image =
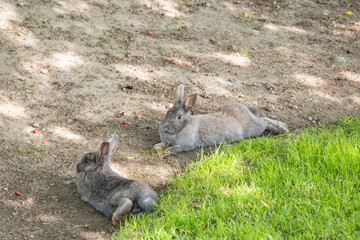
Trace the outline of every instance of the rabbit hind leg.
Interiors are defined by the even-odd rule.
[[[122,198],[119,200],[118,207],[113,214],[112,219],[113,224],[118,224],[123,220],[126,215],[130,213],[133,207],[133,203],[130,199],[126,198]]]
[[[280,121],[275,120],[264,117],[263,119],[266,121],[267,125],[266,130],[267,130],[275,134],[281,134],[287,132],[289,132],[287,124]]]

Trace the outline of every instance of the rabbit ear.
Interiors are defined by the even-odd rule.
[[[175,105],[181,105],[183,103],[184,91],[184,87],[183,85],[179,85],[177,88],[176,94],[175,97]]]
[[[106,141],[107,142],[109,143],[109,154],[112,155],[116,150],[118,142],[118,136],[117,134],[113,134],[111,135],[110,135]]]
[[[193,94],[192,94],[186,98],[185,105],[184,104],[185,108],[185,111],[189,111],[196,103],[197,98],[197,94],[195,93]]]
[[[109,146],[110,146],[109,142],[103,142],[100,148],[99,157],[99,161],[101,161],[102,160],[104,156],[108,155],[109,151]]]

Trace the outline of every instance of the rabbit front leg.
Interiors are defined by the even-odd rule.
[[[130,213],[133,207],[133,203],[130,199],[126,198],[123,198],[119,199],[118,207],[113,214],[112,219],[113,225],[118,224],[123,220],[126,215]]]
[[[161,150],[166,147],[166,142],[161,142],[156,144],[153,146],[154,151],[155,150]]]
[[[181,145],[176,145],[174,146],[168,147],[164,152],[165,155],[177,153],[185,151],[188,151],[193,149],[197,147],[195,146],[196,147],[192,147]]]

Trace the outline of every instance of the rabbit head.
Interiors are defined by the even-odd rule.
[[[118,139],[118,135],[116,134],[112,134],[106,141],[101,144],[100,151],[98,152],[94,152],[85,154],[80,161],[77,166],[77,171],[78,173],[83,172],[87,172],[92,171],[98,169],[109,167],[111,155],[116,151]]]
[[[184,104],[183,101],[184,91],[184,87],[183,85],[179,85],[176,92],[175,99],[175,104],[173,108],[169,109],[164,119],[161,124],[162,130],[170,134],[175,134],[183,129],[190,120],[191,115],[191,111],[190,111],[194,106],[196,104],[197,94],[192,94],[187,97]]]

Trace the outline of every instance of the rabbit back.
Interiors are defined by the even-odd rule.
[[[266,128],[266,123],[263,118],[259,118],[259,112],[254,108],[238,103],[236,103],[231,105],[227,105],[221,108],[220,111],[223,115],[223,120],[225,124],[228,131],[231,130],[235,132],[234,135],[240,136],[242,139],[254,136],[257,136],[263,133]]]
[[[204,115],[199,115],[201,123],[200,122],[198,132],[199,142],[199,146],[209,146],[223,142],[234,142],[252,136],[257,136],[263,133],[266,127],[264,120],[255,115],[253,109],[249,109],[247,106],[240,104],[234,104],[225,106],[212,113]]]
[[[248,106],[238,103],[230,105],[227,105],[211,113],[200,115],[192,115],[189,122],[186,125],[181,131],[175,134],[168,134],[164,131],[160,131],[161,140],[167,143],[171,146],[178,145],[186,146],[190,149],[200,146],[209,146],[221,143],[222,142],[233,142],[253,136],[257,136],[263,133],[266,128],[266,123],[263,119],[259,117],[259,113],[256,109],[247,107]]]

